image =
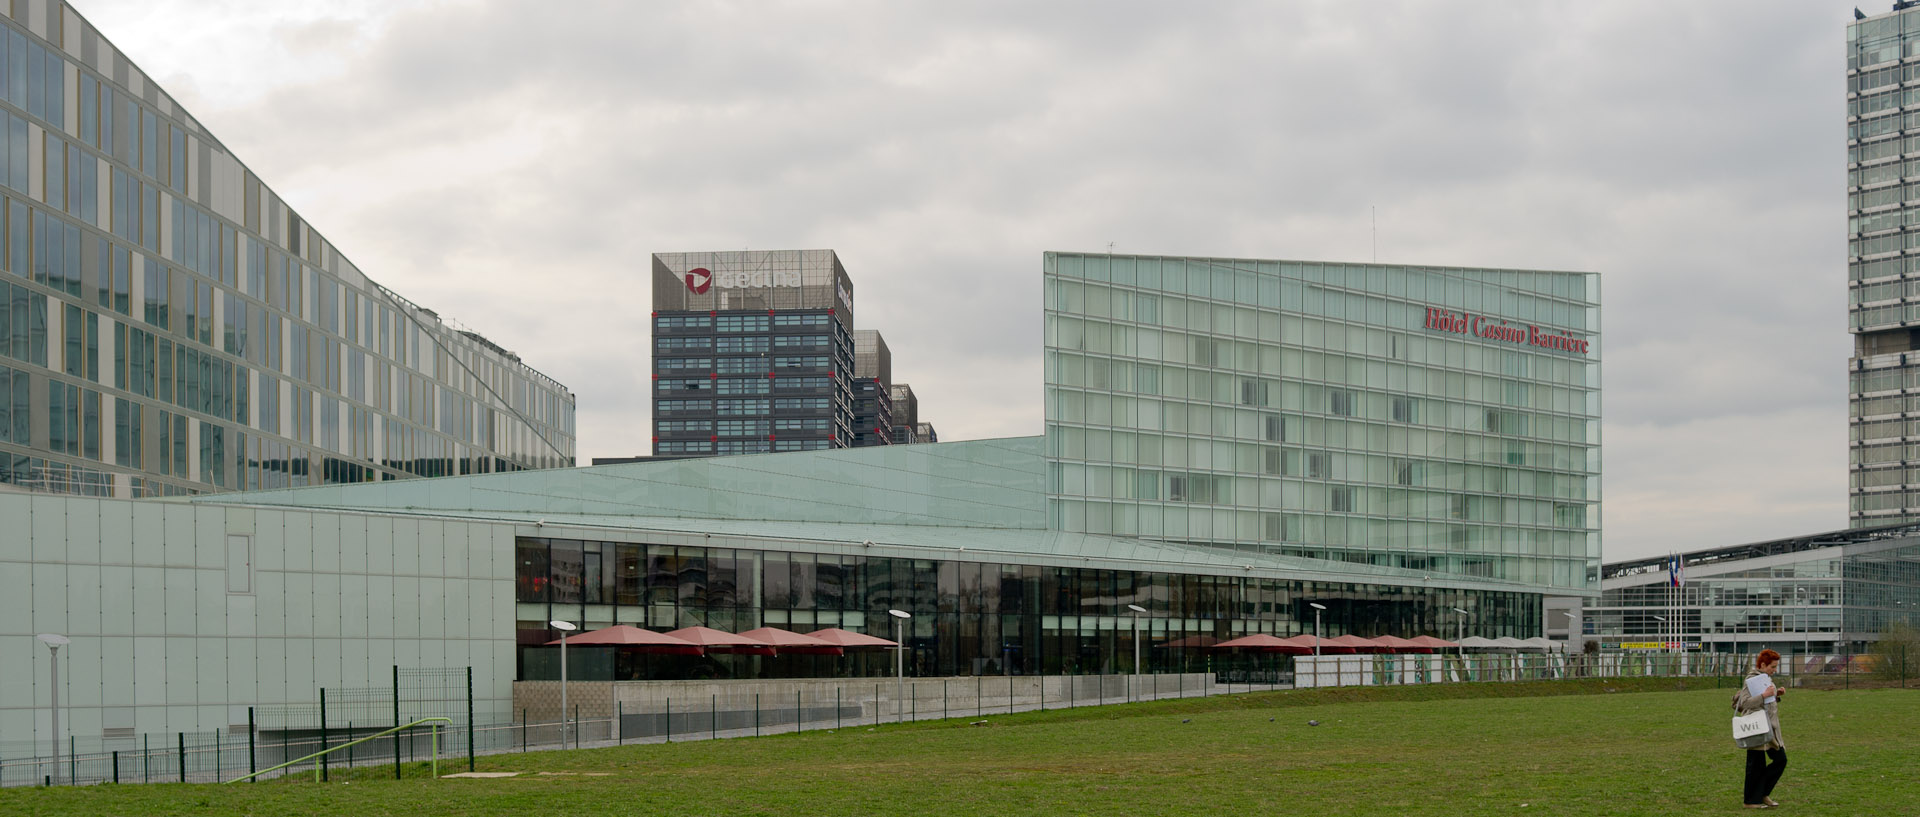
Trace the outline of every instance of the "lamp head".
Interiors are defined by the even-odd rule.
[[[1136,613],[1144,613],[1148,612],[1145,608],[1139,605],[1130,603],[1126,605],[1128,609]]]
[[[1456,607],[1449,608],[1457,613],[1464,615],[1469,615],[1470,613],[1463,609]]]
[[[37,634],[36,639],[46,644],[51,648],[56,648],[70,644],[71,640],[64,635],[47,633]]]
[[[1310,602],[1309,606],[1317,610],[1325,610],[1329,608],[1319,603],[1314,602]]]
[[[889,609],[888,614],[898,619],[908,619],[912,617],[911,614],[901,610],[895,609]]]
[[[569,632],[577,630],[577,626],[570,622],[562,620],[553,620],[549,622],[551,627],[565,632]]]

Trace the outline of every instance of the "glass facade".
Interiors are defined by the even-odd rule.
[[[1206,666],[1209,654],[1197,639],[1177,648],[1153,646],[1191,637],[1227,639],[1258,632],[1286,636],[1314,632],[1313,602],[1323,603],[1322,634],[1451,634],[1460,628],[1490,637],[1538,635],[1541,597],[1533,593],[1427,588],[1181,572],[1137,571],[943,559],[869,557],[829,553],[522,537],[516,541],[515,587],[522,680],[558,673],[545,644],[559,637],[546,623],[556,619],[582,621],[587,631],[620,623],[664,631],[697,624],[734,632],[769,626],[803,632],[832,626],[892,638],[888,608],[908,611],[909,675],[1106,674],[1131,671],[1132,623],[1127,604],[1139,604],[1152,612],[1140,618],[1145,672],[1193,670]],[[612,660],[611,650],[596,671],[618,679],[645,677],[798,677],[841,674],[892,674],[890,660],[802,660],[730,656]]]
[[[1608,579],[1598,607],[1586,611],[1586,633],[1611,647],[1623,642],[1652,642],[1678,638],[1710,650],[1751,652],[1770,647],[1782,652],[1857,652],[1865,649],[1890,622],[1920,623],[1920,542],[1910,537],[1898,541],[1807,550],[1785,559],[1727,561],[1712,568],[1696,568],[1690,556],[1686,585],[1671,589],[1664,571],[1646,572],[1636,579]]]
[[[476,333],[457,328],[369,279],[85,21],[62,3],[17,3],[0,16],[0,281],[0,482],[33,490],[101,496],[143,497],[571,466],[574,452],[574,399],[567,389]]]
[[[1048,511],[1055,530],[1162,539],[1239,552],[1255,551],[1582,591],[1597,590],[1600,561],[1599,276],[1587,273],[1051,253],[1045,260]]]
[[[1920,520],[1920,468],[1909,468],[1909,461],[1920,458],[1909,438],[1920,435],[1908,413],[1920,411],[1920,366],[1910,353],[1920,348],[1920,307],[1908,303],[1911,296],[1920,295],[1920,161],[1909,157],[1920,156],[1920,112],[1903,112],[1904,107],[1920,103],[1920,89],[1906,89],[1905,84],[1920,79],[1920,66],[1901,62],[1920,54],[1920,14],[1905,9],[1854,23],[1847,27],[1847,75],[1849,327],[1854,337],[1854,352],[1850,360],[1850,522],[1858,528]]]

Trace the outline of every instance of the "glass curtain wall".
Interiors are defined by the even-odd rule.
[[[893,638],[889,607],[913,612],[907,631],[911,675],[1121,674],[1132,671],[1132,620],[1125,605],[1137,604],[1151,611],[1140,618],[1144,672],[1195,672],[1217,667],[1203,644],[1254,633],[1288,636],[1313,633],[1312,601],[1324,604],[1322,635],[1457,636],[1463,622],[1455,607],[1470,611],[1463,624],[1468,635],[1530,637],[1540,635],[1541,599],[1533,594],[1133,571],[553,539],[521,538],[516,547],[520,679],[557,678],[554,650],[539,646],[559,637],[545,623],[558,618],[583,623],[586,631],[621,623],[662,631],[698,625],[736,633],[765,625],[804,633],[829,626]],[[602,647],[598,664],[585,658],[583,679],[726,677],[830,677],[892,674],[890,655],[679,658],[626,655]]]

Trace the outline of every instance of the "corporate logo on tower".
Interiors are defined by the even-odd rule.
[[[686,273],[685,278],[687,288],[696,295],[707,293],[712,284],[712,272],[706,268],[695,268]]]

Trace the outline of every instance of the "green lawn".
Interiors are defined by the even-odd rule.
[[[334,774],[328,785],[301,778],[234,786],[168,784],[0,790],[0,814],[257,815],[279,814],[536,815],[659,814],[953,814],[1536,815],[1650,815],[1738,813],[1743,756],[1727,736],[1730,692],[1701,681],[1639,680],[1300,691],[989,717],[983,727],[955,721],[735,740],[482,757],[480,771],[570,772],[583,774],[492,780],[429,780],[416,764],[397,782],[388,768]],[[1792,764],[1775,796],[1794,815],[1920,815],[1920,690],[1793,691],[1782,705]]]

